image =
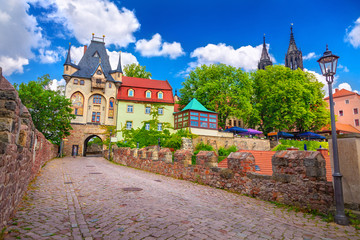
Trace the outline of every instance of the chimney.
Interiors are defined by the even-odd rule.
[[[339,91],[339,89],[337,88],[335,88],[335,93]]]
[[[84,45],[84,55],[87,50],[87,45]]]

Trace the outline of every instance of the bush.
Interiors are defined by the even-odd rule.
[[[171,134],[170,137],[165,140],[164,144],[162,144],[163,147],[172,148],[175,150],[177,150],[181,148],[182,142],[182,137],[188,138],[192,138],[196,135],[191,134],[188,130],[183,129],[179,129],[176,133]]]
[[[321,145],[321,148],[329,148],[328,143],[328,142],[309,141],[290,140],[280,139],[282,140],[279,140],[281,144],[275,147],[272,151],[276,151],[285,150],[288,148],[293,147],[299,148],[299,150],[304,150],[304,144],[306,144],[308,152],[309,151],[316,151]]]
[[[194,153],[195,157],[200,151],[215,151],[213,147],[211,145],[205,144],[202,142],[200,142],[200,143],[196,145]]]
[[[122,141],[118,141],[117,143],[116,141],[116,145],[119,147],[127,147],[133,148],[137,147],[135,146],[131,143]]]
[[[231,147],[224,149],[226,148],[221,147],[219,148],[218,153],[219,156],[226,156],[226,157],[232,152],[236,152],[237,150],[236,146],[231,146]]]

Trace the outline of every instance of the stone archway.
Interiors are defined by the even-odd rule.
[[[83,148],[83,156],[87,156],[88,151],[89,147],[89,141],[92,139],[97,138],[101,140],[102,143],[103,141],[103,140],[99,135],[93,134],[85,138]],[[98,155],[102,155],[103,146],[101,146],[101,152],[98,153]]]

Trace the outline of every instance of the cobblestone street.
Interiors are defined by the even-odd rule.
[[[63,159],[54,159],[45,166],[37,178],[30,186],[27,195],[7,229],[9,233],[5,235],[5,239],[137,239],[323,239],[360,239],[360,231],[356,231],[354,227],[349,226],[345,227],[330,223],[324,222],[318,217],[277,207],[273,204],[217,189],[113,164],[101,158],[72,158],[68,157]]]

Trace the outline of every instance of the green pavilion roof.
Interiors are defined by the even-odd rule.
[[[213,111],[211,111],[205,108],[197,99],[193,98],[185,107],[185,108],[182,109],[182,111],[189,110],[193,110],[207,112],[216,113]]]

